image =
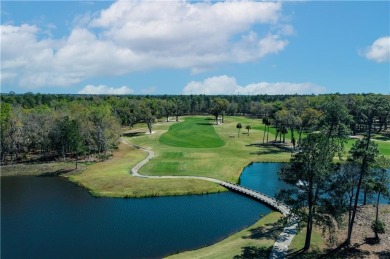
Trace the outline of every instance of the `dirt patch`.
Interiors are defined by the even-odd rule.
[[[331,256],[328,258],[367,258],[371,259],[378,258],[390,258],[390,205],[380,205],[379,210],[379,219],[386,224],[385,234],[380,234],[380,243],[373,242],[375,236],[371,228],[372,223],[375,218],[376,208],[372,205],[366,205],[358,208],[358,211],[356,216],[354,228],[352,233],[351,248],[342,250],[333,257]],[[347,235],[347,228],[344,227],[337,231],[338,244],[340,244],[344,241]],[[347,222],[347,216],[344,217],[344,222]]]

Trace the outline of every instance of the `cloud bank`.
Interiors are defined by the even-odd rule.
[[[100,85],[96,86],[92,85],[88,85],[78,92],[78,94],[98,94],[117,95],[121,95],[132,94],[134,91],[126,86],[124,86],[117,88],[111,87],[104,85]]]
[[[379,63],[388,62],[390,62],[390,36],[386,36],[388,37],[381,37],[374,41],[372,45],[368,47],[364,55],[367,59],[373,60]]]
[[[192,81],[185,86],[183,90],[183,94],[195,94],[218,95],[229,95],[236,94],[249,95],[266,94],[270,95],[283,94],[318,94],[326,92],[326,88],[320,86],[312,83],[301,83],[279,82],[274,83],[266,82],[253,83],[245,86],[242,86],[237,83],[235,78],[224,75],[221,76],[211,77],[200,82]]]
[[[38,27],[30,24],[14,25],[1,25],[2,83],[14,84],[27,89],[31,89],[47,86],[69,86],[97,76],[114,76],[127,74],[136,71],[150,70],[155,68],[188,69],[195,73],[206,70],[221,63],[241,63],[254,61],[283,50],[288,44],[287,36],[294,32],[292,26],[283,23],[282,4],[274,2],[194,2],[175,1],[171,2],[147,1],[119,1],[94,16],[86,15],[78,20],[68,35],[58,38],[50,38]]]

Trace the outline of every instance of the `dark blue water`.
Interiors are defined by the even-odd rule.
[[[2,206],[1,211],[1,258],[132,258],[159,257],[180,251],[202,247],[216,242],[237,231],[253,224],[263,215],[269,213],[270,209],[253,200],[238,194],[229,192],[219,194],[191,196],[133,199],[103,198],[95,198],[90,196],[87,191],[61,178],[55,177],[38,177],[19,176],[15,177],[1,177]]]
[[[256,222],[261,216],[270,212],[269,208],[251,199],[232,192],[208,195],[135,199],[95,198],[89,195],[87,191],[59,177],[39,177],[17,176],[15,177],[1,177],[1,258],[153,258],[212,244]],[[240,179],[240,184],[272,196],[281,189],[290,187],[277,179],[277,173],[283,164],[277,163],[255,163],[245,168]]]
[[[287,188],[291,188],[290,186],[283,182],[278,179],[277,173],[282,167],[284,163],[252,163],[246,167],[241,175],[240,180],[240,185],[244,186],[263,193],[268,195],[274,197],[277,192],[282,189]]]
[[[240,180],[240,185],[250,188],[268,195],[274,197],[277,192],[281,189],[288,189],[293,187],[279,180],[276,173],[282,169],[283,163],[252,163],[246,167],[241,175]],[[381,194],[379,202],[381,204],[390,204],[390,200],[382,195]],[[369,195],[367,202],[371,204],[376,203],[376,195]],[[361,203],[363,203],[363,193],[361,193],[360,198]],[[389,179],[390,177],[390,168],[387,171]],[[390,183],[388,187],[390,190]]]

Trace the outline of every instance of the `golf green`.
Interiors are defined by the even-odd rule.
[[[197,148],[214,148],[221,147],[225,145],[225,143],[219,136],[216,132],[213,125],[214,121],[203,117],[195,117],[191,118],[185,118],[185,121],[180,123],[174,124],[169,128],[168,132],[165,133],[160,137],[159,142],[163,144],[176,147]]]

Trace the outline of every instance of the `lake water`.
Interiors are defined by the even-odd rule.
[[[2,258],[130,258],[159,257],[177,252],[201,247],[212,244],[240,230],[253,224],[263,215],[268,214],[271,210],[258,202],[236,193],[228,192],[218,194],[135,199],[95,198],[89,195],[87,191],[62,178],[56,177],[42,177],[14,176],[16,177],[1,177],[2,211],[1,232]],[[268,173],[274,177],[272,189],[278,189],[275,171]],[[242,183],[247,182],[245,175],[243,173]],[[275,170],[274,167],[266,170]]]
[[[240,185],[244,186],[263,193],[268,195],[274,197],[277,192],[281,189],[286,188],[291,188],[290,186],[283,182],[278,179],[277,173],[282,167],[284,163],[252,163],[246,167],[241,175],[240,180]]]
[[[40,177],[17,176],[13,177],[1,177],[1,258],[155,258],[185,250],[194,249],[212,244],[256,222],[261,216],[270,212],[269,208],[251,199],[235,193],[229,192],[219,194],[135,199],[103,198],[95,198],[89,195],[87,191],[60,177]],[[282,165],[277,163],[255,163],[245,169],[240,179],[240,184],[260,191],[272,196],[280,189],[287,186],[279,181],[276,173]]]

